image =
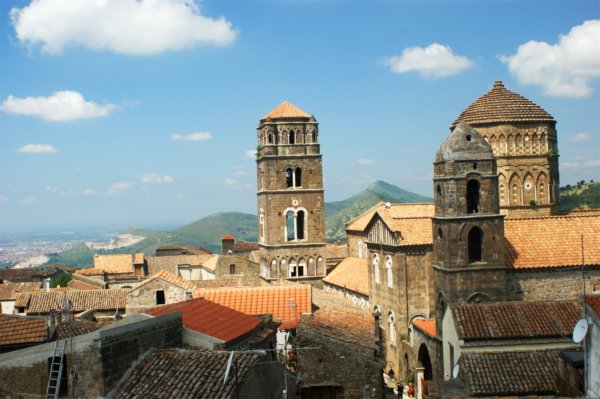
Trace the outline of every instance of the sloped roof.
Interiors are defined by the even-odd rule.
[[[333,259],[345,258],[348,254],[348,248],[346,244],[326,244],[326,257],[328,260]]]
[[[490,123],[517,122],[555,122],[554,118],[546,111],[536,104],[522,96],[507,89],[501,81],[496,81],[491,90],[486,93],[465,109],[455,121],[451,127],[457,126],[461,121],[471,125]]]
[[[383,215],[388,215],[388,218],[393,219],[434,217],[434,203],[395,203],[386,209],[384,202],[380,202],[357,217],[349,221],[346,226],[346,230],[355,231],[364,231],[371,221],[374,214],[378,212]]]
[[[15,300],[18,293],[31,291],[35,291],[40,289],[40,282],[29,282],[13,283],[7,282],[9,283],[0,284],[0,301],[7,300]]]
[[[493,160],[494,156],[492,148],[488,141],[476,130],[466,123],[460,122],[450,134],[441,144],[438,149],[435,156],[435,162],[456,161],[468,161]]]
[[[89,309],[102,310],[108,310],[125,309],[127,301],[126,296],[127,291],[122,289],[107,289],[105,290],[69,290],[65,291],[59,290],[21,293],[17,295],[15,307],[25,307],[27,313],[38,314],[45,314],[60,308],[61,301],[68,300],[71,305],[72,312],[81,312]]]
[[[228,342],[252,332],[255,328],[261,324],[261,320],[257,318],[210,301],[204,298],[198,298],[190,300],[156,307],[143,311],[154,316],[159,316],[172,313],[177,311],[181,311],[183,324],[186,328],[214,337],[223,341]]]
[[[172,255],[164,256],[146,257],[148,267],[148,271],[151,275],[159,272],[162,270],[167,270],[173,274],[177,274],[177,266],[181,265],[200,266],[204,265],[205,262],[213,258],[218,258],[219,255],[210,253],[212,254],[188,255]]]
[[[97,330],[99,327],[97,324],[91,321],[83,319],[75,319],[67,322],[63,322],[56,326],[55,335],[56,333],[56,339],[59,340],[86,334]]]
[[[41,343],[46,342],[48,338],[48,330],[46,321],[42,318],[34,318],[18,316],[12,316],[0,314],[0,346],[13,345],[19,345]]]
[[[416,319],[412,321],[413,326],[428,335],[432,337],[436,337],[436,321],[433,317],[432,319]]]
[[[79,290],[88,290],[103,289],[106,287],[106,283],[104,281],[97,278],[88,277],[84,275],[73,273],[72,278],[67,285],[69,288]]]
[[[88,268],[86,269],[79,269],[74,272],[74,275],[89,276],[103,276],[107,273],[104,269],[94,268]]]
[[[284,101],[274,109],[268,114],[261,118],[261,122],[270,119],[281,119],[304,118],[311,118],[312,116],[301,109],[290,103],[286,101]]]
[[[139,289],[150,282],[156,280],[162,280],[186,290],[191,291],[195,291],[195,286],[193,282],[184,279],[173,274],[166,270],[162,270],[157,273],[151,276],[135,287],[127,292],[128,293]]]
[[[600,265],[600,211],[595,214],[573,215],[526,219],[505,219],[506,255],[506,264],[517,269],[528,268],[569,266],[582,265],[582,243],[581,238],[583,234],[583,245],[585,265]]]
[[[378,211],[377,213],[393,232],[399,233],[399,246],[422,245],[432,244],[432,226],[431,217],[411,218],[400,218],[394,219],[382,212]]]
[[[300,315],[304,313],[311,313],[312,309],[312,287],[308,284],[298,284],[299,285],[251,287],[242,287],[203,289],[197,290],[194,297],[203,297],[211,301],[250,315],[272,314],[273,318],[281,322],[280,329],[291,329],[296,328]]]
[[[560,338],[569,337],[572,333],[573,328],[581,316],[581,305],[574,301],[553,301],[551,302],[513,302],[485,303],[466,305],[450,305],[459,339],[464,340],[482,340],[505,339],[534,338]]]
[[[184,245],[163,245],[156,248],[156,252],[165,251],[177,251],[186,252],[189,254],[202,255],[207,254],[211,254],[213,252],[203,247],[195,247]]]
[[[241,385],[246,379],[254,364],[261,358],[259,354],[248,352],[234,352],[233,359],[237,368],[237,378],[229,378],[227,382],[223,383],[224,374],[230,353],[198,350],[164,349],[156,351],[147,356],[118,390],[114,399],[156,398],[203,398],[226,399],[233,397],[237,385]]]
[[[586,298],[586,302],[589,307],[599,316],[600,316],[600,298],[599,294],[594,296],[587,296]]]
[[[331,273],[330,273],[322,280],[326,283],[334,285],[338,287],[343,288],[368,296],[369,292],[368,281],[369,270],[368,265],[368,260],[355,257],[347,257],[342,260]]]
[[[507,352],[463,353],[459,361],[461,368],[460,374],[465,376],[470,396],[546,395],[556,395],[557,388],[559,351],[524,351],[522,352]]]
[[[94,268],[98,269],[102,269],[108,273],[130,273],[134,271],[133,264],[136,263],[143,263],[143,254],[112,254],[100,255],[96,254],[94,257]]]

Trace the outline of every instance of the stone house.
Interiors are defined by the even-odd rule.
[[[207,300],[203,298],[197,298],[168,305],[163,305],[148,309],[144,313],[154,316],[158,316],[175,312],[181,312],[183,324],[183,344],[194,347],[198,347],[210,350],[275,349],[274,329],[268,329],[267,323],[257,317],[245,314]]]
[[[147,276],[148,274],[143,253],[135,253],[133,254],[105,254],[103,255],[95,254],[93,259],[94,263],[92,268],[76,270],[73,275],[77,281],[73,283],[76,287],[81,287],[81,289],[95,289],[92,287],[99,287],[99,284],[95,284],[88,279],[94,279],[104,283],[106,287],[113,288],[129,288],[137,284]],[[88,278],[80,280],[79,276]]]
[[[129,315],[144,311],[158,305],[171,304],[191,299],[195,289],[195,285],[190,281],[174,275],[165,269],[148,278],[134,288],[126,292],[127,304],[126,314]]]
[[[40,288],[40,282],[24,282],[18,283],[6,282],[1,284],[0,285],[0,314],[6,314],[10,315],[14,314],[14,305],[16,301],[17,294],[23,292],[34,291],[38,291]]]

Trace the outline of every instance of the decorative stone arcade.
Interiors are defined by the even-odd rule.
[[[287,102],[284,102],[260,120],[257,130],[258,141],[257,158],[257,191],[260,264],[260,274],[263,279],[270,281],[281,279],[296,280],[321,278],[326,275],[324,205],[324,196],[322,170],[322,157],[318,140],[318,123],[313,116]]]

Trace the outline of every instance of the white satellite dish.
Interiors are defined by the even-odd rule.
[[[453,379],[456,379],[458,376],[460,369],[460,368],[459,364],[456,364],[453,368],[452,375]]]
[[[230,373],[232,362],[232,360],[234,352],[232,351],[229,356],[227,363],[225,372],[224,376],[223,385],[225,385],[228,379]]]
[[[580,319],[576,324],[573,330],[573,334],[572,335],[574,344],[575,343],[580,343],[585,337],[587,333],[588,329],[588,324],[587,320],[583,319]]]

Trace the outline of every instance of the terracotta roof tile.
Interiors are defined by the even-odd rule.
[[[326,283],[350,290],[368,296],[369,292],[368,281],[369,270],[368,265],[368,260],[354,257],[347,257],[340,262],[333,271],[326,276],[323,280]]]
[[[55,332],[57,341],[59,340],[86,334],[97,330],[100,327],[94,322],[82,319],[73,320],[59,324],[56,328]]]
[[[328,260],[331,259],[335,259],[344,258],[348,256],[348,248],[346,244],[326,244],[326,257]]]
[[[387,210],[384,203],[380,202],[369,210],[348,222],[346,226],[346,230],[355,231],[365,231],[373,216],[377,212],[385,216],[387,220],[399,219],[430,218],[434,216],[434,205],[431,203],[400,203],[392,204]]]
[[[575,215],[525,219],[505,219],[506,255],[506,265],[517,269],[528,268],[570,266],[582,265],[582,247],[581,236],[583,235],[585,265],[600,265],[600,212],[583,216]]]
[[[98,269],[102,269],[108,273],[129,273],[134,271],[133,264],[135,263],[143,263],[143,254],[114,254],[100,255],[96,254],[94,257],[94,268]],[[140,256],[142,258],[141,262],[139,260]]]
[[[40,289],[40,282],[32,282],[12,283],[8,283],[0,284],[0,301],[7,300],[15,300],[18,293],[31,291],[35,291]]]
[[[258,243],[256,242],[249,242],[239,241],[241,242],[236,242],[233,247],[235,252],[236,251],[243,252],[248,252],[253,251],[258,249]]]
[[[276,119],[299,118],[311,118],[312,116],[301,109],[286,101],[284,101],[278,106],[269,113],[262,118],[261,117],[261,122],[270,119]]]
[[[103,276],[107,273],[104,269],[92,268],[88,268],[86,269],[79,269],[74,272],[74,275],[91,276]]]
[[[191,350],[167,349],[154,352],[147,356],[118,390],[115,399],[168,398],[204,398],[227,399],[235,396],[236,378],[230,378],[225,384],[223,383],[224,373],[230,352],[219,352]],[[244,382],[253,366],[260,359],[260,355],[253,353],[235,352],[233,358],[237,367],[237,383],[240,384]]]
[[[281,329],[291,329],[296,328],[300,314],[311,313],[312,307],[311,292],[311,286],[308,284],[300,284],[298,285],[280,286],[246,287],[203,289],[197,290],[194,297],[203,297],[211,301],[247,314],[252,315],[271,314],[273,318],[281,321]]]
[[[432,337],[436,337],[436,323],[435,319],[431,318],[433,319],[416,319],[412,321],[413,326],[423,332]]]
[[[190,291],[194,291],[196,286],[192,281],[186,280],[173,274],[166,270],[162,270],[157,273],[151,276],[138,285],[134,288],[128,291],[129,292],[134,291],[154,280],[159,279],[167,282],[182,288]]]
[[[459,339],[465,340],[507,339],[528,338],[561,338],[570,336],[575,325],[581,315],[581,305],[574,301],[556,301],[552,302],[515,302],[485,303],[469,305],[450,305],[454,319]]]
[[[559,351],[525,351],[523,352],[499,352],[477,353],[463,353],[458,361],[461,366],[461,374],[465,376],[470,395],[477,396],[538,395],[556,395],[557,387],[559,355]]]
[[[15,303],[15,307],[25,307],[27,314],[46,314],[59,309],[62,301],[67,300],[71,303],[71,307],[74,312],[81,312],[89,309],[102,310],[108,310],[125,309],[127,301],[126,296],[126,290],[118,289],[108,289],[104,290],[68,290],[66,291],[58,290],[22,293],[18,294]]]
[[[542,108],[524,97],[505,88],[501,81],[496,81],[491,90],[478,99],[463,111],[453,124],[452,127],[457,126],[461,121],[471,125],[490,123],[517,122],[548,122],[555,123],[554,118]]]
[[[586,298],[586,302],[591,309],[599,316],[600,316],[600,296],[589,296],[587,297]]]
[[[157,307],[146,310],[144,312],[155,316],[159,316],[172,313],[178,311],[182,312],[183,325],[187,328],[216,338],[226,342],[234,340],[251,332],[261,324],[261,320],[257,318],[215,303],[203,298],[197,298],[191,300]]]
[[[234,240],[235,238],[231,235],[225,235],[221,237],[221,240]]]
[[[210,253],[212,254],[190,255],[172,255],[164,256],[146,257],[149,274],[153,275],[163,270],[167,270],[173,274],[178,274],[177,266],[181,265],[200,266],[204,266],[207,261],[214,258],[218,259],[219,255]]]
[[[164,245],[157,247],[156,252],[165,251],[180,251],[184,254],[197,255],[202,255],[211,254],[213,252],[203,247],[195,247],[183,245]]]
[[[106,284],[103,280],[74,273],[71,280],[67,286],[72,289],[79,290],[89,290],[102,289],[106,288]]]
[[[48,338],[48,330],[46,321],[42,318],[33,318],[18,316],[11,316],[0,314],[0,347],[10,345],[19,345],[41,343],[46,342]]]

